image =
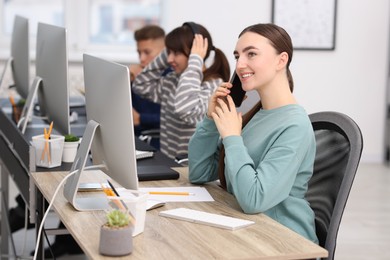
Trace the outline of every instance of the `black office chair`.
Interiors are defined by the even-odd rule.
[[[360,160],[363,146],[363,141],[362,134],[357,124],[349,117],[343,114],[336,112],[320,112],[309,115],[315,134],[317,151],[316,152],[313,175],[309,183],[307,195],[307,199],[315,213],[315,219],[316,233],[318,237],[320,246],[324,247],[329,253],[328,260],[333,260],[335,252],[337,236],[342,216]]]

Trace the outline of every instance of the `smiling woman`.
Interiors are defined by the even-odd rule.
[[[273,24],[255,24],[244,29],[240,34],[235,47],[236,73],[240,78],[243,90],[255,90],[262,100],[243,116],[237,112],[230,94],[231,82],[225,82],[220,85],[210,98],[207,115],[198,126],[189,143],[189,179],[191,183],[201,184],[219,179],[222,187],[234,195],[243,211],[249,214],[263,213],[312,241],[318,243],[314,223],[314,213],[305,198],[309,181],[312,175],[316,147],[313,129],[306,111],[296,101],[292,93],[293,81],[289,68],[293,50],[291,38],[283,28]]]

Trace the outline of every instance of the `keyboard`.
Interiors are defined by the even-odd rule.
[[[247,220],[216,214],[185,208],[177,208],[171,210],[161,211],[158,215],[165,217],[173,218],[186,221],[207,225],[211,226],[225,229],[234,230],[241,228],[246,227],[255,223],[255,222]]]

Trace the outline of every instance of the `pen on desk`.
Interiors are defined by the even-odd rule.
[[[154,195],[177,195],[186,196],[195,195],[194,193],[186,192],[167,191],[149,191],[149,194]]]

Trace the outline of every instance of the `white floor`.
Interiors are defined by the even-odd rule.
[[[355,180],[343,218],[339,232],[336,254],[336,259],[345,260],[353,259],[356,260],[365,260],[369,259],[384,260],[390,259],[390,167],[382,164],[361,164],[357,174]],[[24,230],[14,233],[14,238],[16,242],[16,248],[19,255],[27,256],[35,247],[34,232],[31,230],[27,232],[25,249],[23,254],[24,236]],[[87,259],[82,255],[76,257],[74,256],[62,257],[59,259]],[[57,220],[55,216],[52,215],[50,222],[55,224]],[[16,194],[15,187],[11,184],[14,194]],[[9,204],[13,205],[14,202],[12,198]],[[15,197],[11,194],[11,198]]]
[[[337,248],[336,253],[336,259],[341,259],[368,260],[366,259],[386,260],[390,259],[390,166],[370,164],[361,164],[355,179],[339,231]]]

